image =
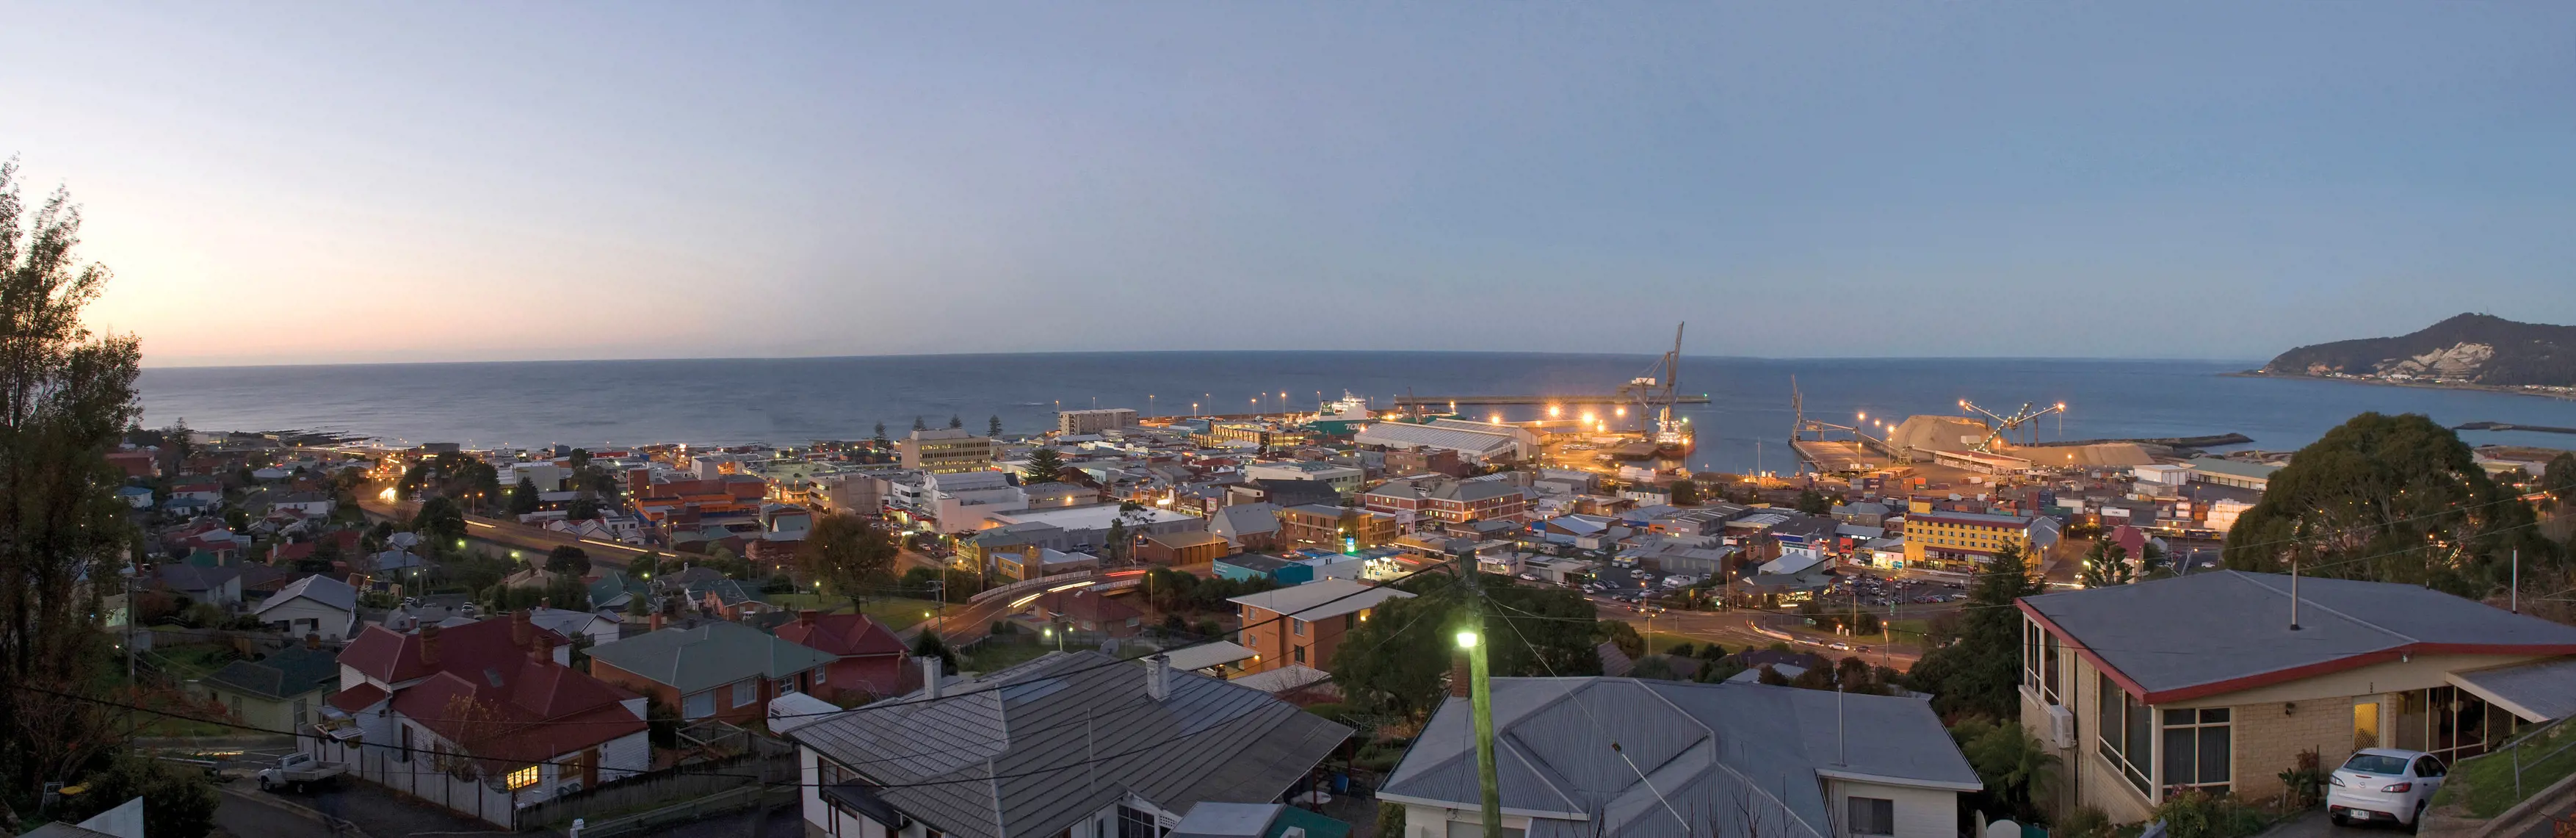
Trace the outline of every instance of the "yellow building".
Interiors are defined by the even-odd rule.
[[[988,470],[993,467],[997,447],[994,440],[958,429],[915,430],[897,443],[903,468],[946,474]]]
[[[1958,512],[1935,511],[1929,501],[1910,501],[1904,529],[1905,567],[1922,569],[1968,571],[1987,562],[2007,545],[2018,548],[2034,567],[2039,554],[2054,546],[2057,540],[2057,521],[2044,516],[2021,516]]]

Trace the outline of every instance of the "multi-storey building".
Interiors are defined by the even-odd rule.
[[[1969,570],[1988,561],[2006,545],[2019,549],[2035,567],[2039,553],[2055,545],[2058,533],[2056,520],[2045,516],[2024,516],[1963,512],[1935,511],[1929,501],[1913,500],[1905,519],[1904,537],[1907,567],[1940,570]]]
[[[971,434],[961,429],[915,430],[897,443],[903,467],[940,474],[992,469],[997,447],[991,438]]]
[[[1317,545],[1332,549],[1376,547],[1392,541],[1400,533],[1396,518],[1392,513],[1318,504],[1307,504],[1280,509],[1277,513],[1282,541],[1295,545]]]
[[[1245,665],[1246,674],[1292,665],[1301,665],[1327,672],[1343,636],[1368,619],[1375,608],[1386,601],[1413,597],[1408,592],[1341,579],[1326,579],[1234,598],[1243,628],[1239,640],[1257,656]]]
[[[1065,436],[1096,434],[1106,430],[1134,425],[1138,415],[1136,410],[1121,408],[1103,408],[1098,409],[1059,411],[1057,431]]]
[[[1431,480],[1393,481],[1364,493],[1361,497],[1363,508],[1394,515],[1399,528],[1408,528],[1423,522],[1456,523],[1485,520],[1525,520],[1527,511],[1527,497],[1522,489],[1500,480]]]

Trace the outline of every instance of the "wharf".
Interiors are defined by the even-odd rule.
[[[1638,403],[1640,398],[1611,395],[1527,395],[1419,396],[1399,395],[1393,401],[1399,407],[1458,404],[1489,405],[1602,404],[1609,405]],[[1707,395],[1683,395],[1675,395],[1670,401],[1682,404],[1703,404],[1711,402]],[[1656,397],[1652,401],[1661,402],[1664,398]]]

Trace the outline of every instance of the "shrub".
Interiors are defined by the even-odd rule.
[[[2261,813],[2231,797],[2220,797],[2196,790],[2188,790],[2171,796],[2155,809],[2150,821],[2163,821],[2168,838],[2239,838],[2256,834],[2268,825]]]

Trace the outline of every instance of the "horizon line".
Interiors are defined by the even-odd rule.
[[[769,361],[788,362],[878,359],[1117,355],[1321,354],[1336,355],[1387,354],[1531,356],[1618,358],[1656,358],[1662,353],[1589,352],[1518,350],[1319,349],[1171,349],[1167,350],[1059,350],[1011,352],[947,352],[837,355],[650,357],[618,358],[549,358],[482,360],[362,361],[246,364],[208,363],[142,364],[142,370],[230,370],[338,367],[444,366]],[[2046,356],[2034,355],[1864,355],[1836,356],[1684,355],[1684,359],[1735,361],[2003,361],[2255,363],[2247,372],[2259,369],[2264,360],[2198,357]]]

